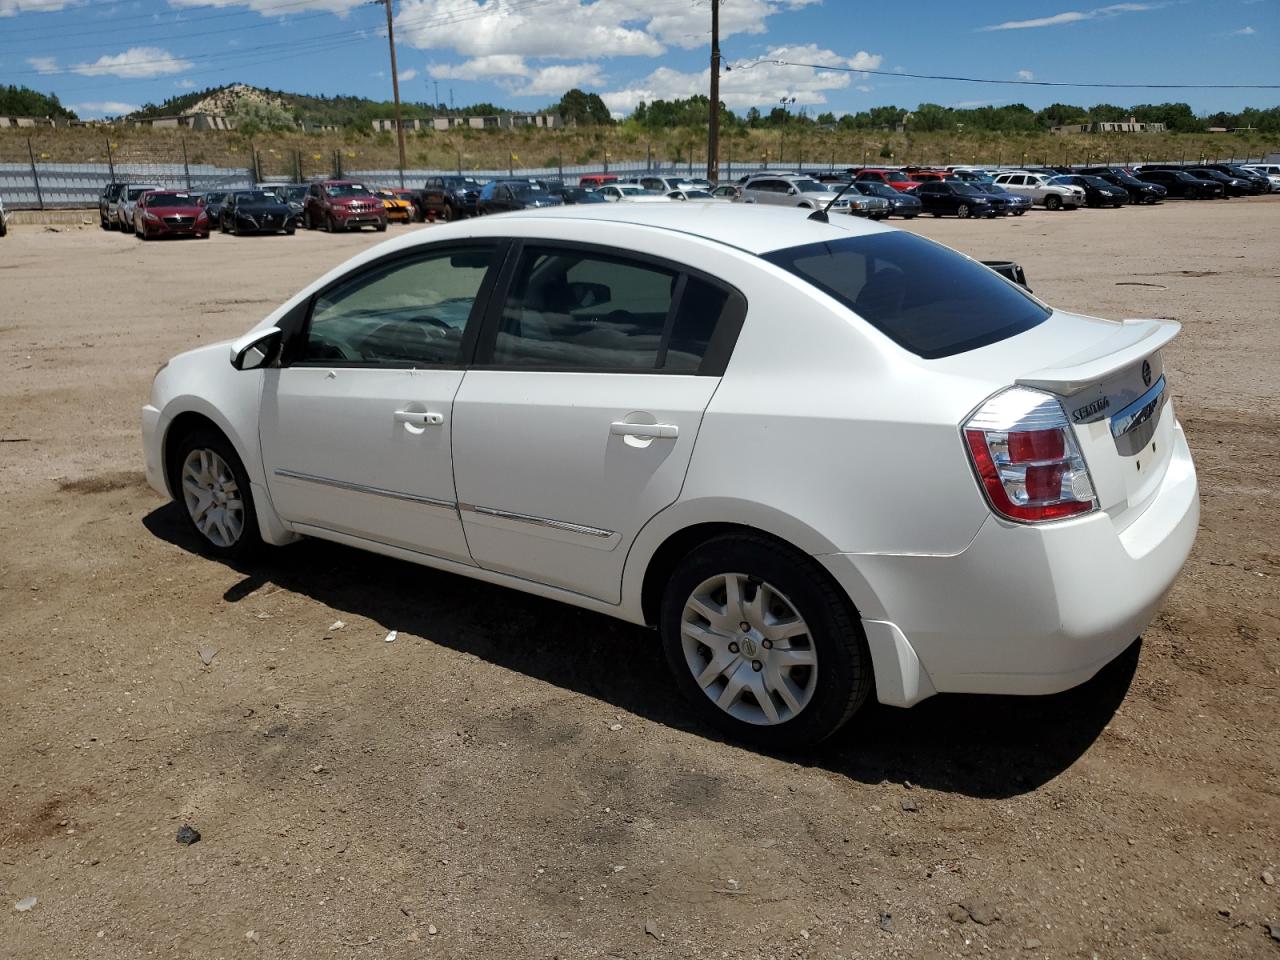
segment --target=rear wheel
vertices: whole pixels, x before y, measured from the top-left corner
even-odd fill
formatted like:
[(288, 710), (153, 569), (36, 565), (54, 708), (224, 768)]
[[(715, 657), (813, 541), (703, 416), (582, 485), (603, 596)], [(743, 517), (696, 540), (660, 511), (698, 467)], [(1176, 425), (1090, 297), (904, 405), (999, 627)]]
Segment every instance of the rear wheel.
[(1044, 204), (1046, 209), (1052, 211), (1059, 210), (1062, 206), (1062, 201), (1060, 197), (1054, 194), (1051, 194), (1045, 197)]
[(387, 221), (382, 221), (376, 224), (376, 228), (377, 232), (386, 232), (388, 228), (388, 224)]
[(188, 520), (207, 552), (225, 559), (243, 559), (262, 546), (247, 473), (232, 445), (223, 435), (211, 430), (197, 430), (182, 439), (176, 448), (172, 488), (186, 511)]
[(443, 206), (440, 212), (440, 217), (444, 222), (449, 222), (457, 218), (450, 204), (446, 203)]
[(871, 661), (862, 629), (847, 599), (805, 555), (783, 544), (750, 533), (719, 537), (698, 547), (680, 563), (665, 588), (660, 626), (666, 655), (679, 687), (708, 722), (737, 738), (774, 748), (793, 749), (815, 744), (837, 731), (865, 701), (872, 687)]

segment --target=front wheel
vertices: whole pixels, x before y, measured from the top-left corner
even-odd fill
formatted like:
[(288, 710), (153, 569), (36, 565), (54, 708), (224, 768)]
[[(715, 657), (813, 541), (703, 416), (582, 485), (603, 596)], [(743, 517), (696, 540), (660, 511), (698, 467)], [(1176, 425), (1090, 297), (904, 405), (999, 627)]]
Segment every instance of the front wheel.
[(683, 693), (707, 721), (737, 738), (775, 749), (795, 749), (813, 745), (835, 733), (865, 701), (872, 687), (872, 668), (865, 637), (848, 600), (811, 559), (783, 544), (753, 534), (732, 534), (708, 541), (681, 561), (665, 588), (661, 616), (661, 633), (668, 662)]
[(956, 209), (956, 214), (958, 218), (965, 219), (969, 218), (971, 214), (970, 208), (967, 204), (961, 203)]
[(1046, 209), (1052, 211), (1059, 210), (1062, 206), (1062, 199), (1056, 195), (1050, 195), (1045, 197), (1044, 204)]
[(225, 559), (243, 559), (262, 546), (247, 473), (235, 450), (223, 435), (211, 430), (198, 430), (185, 437), (178, 445), (172, 488), (186, 511), (188, 520), (207, 552)]
[(376, 224), (376, 232), (386, 232), (388, 228), (388, 224), (385, 220)]
[(1015, 217), (1020, 217), (1024, 215), (1025, 211), (1020, 209), (1012, 211), (1012, 212)]

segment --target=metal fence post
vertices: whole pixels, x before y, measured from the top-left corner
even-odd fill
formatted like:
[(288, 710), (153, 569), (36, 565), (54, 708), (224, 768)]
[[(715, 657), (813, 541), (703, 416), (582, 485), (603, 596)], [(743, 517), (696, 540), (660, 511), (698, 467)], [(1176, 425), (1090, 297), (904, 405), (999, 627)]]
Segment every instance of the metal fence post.
[(185, 182), (187, 191), (191, 191), (191, 177), (189, 167), (187, 149), (185, 137), (181, 137), (181, 141), (183, 160)]
[(33, 148), (29, 136), (27, 139), (31, 169), (39, 206), (39, 210), (44, 210), (45, 206), (39, 180), (37, 168)]
[(302, 165), (302, 156), (300, 148), (294, 151), (295, 182), (299, 183), (303, 182)]
[(110, 181), (115, 182), (116, 178), (114, 168), (113, 155), (110, 137), (106, 137), (105, 139), (107, 150), (108, 161)]

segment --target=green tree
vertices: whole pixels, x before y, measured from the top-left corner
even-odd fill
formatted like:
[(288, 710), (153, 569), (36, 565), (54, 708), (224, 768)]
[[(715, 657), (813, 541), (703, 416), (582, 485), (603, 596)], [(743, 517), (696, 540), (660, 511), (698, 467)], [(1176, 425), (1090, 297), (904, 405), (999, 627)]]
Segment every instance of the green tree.
[(612, 123), (611, 114), (599, 95), (594, 93), (589, 94), (577, 88), (573, 88), (565, 93), (557, 106), (553, 109), (565, 122), (580, 125), (607, 125)]
[(47, 117), (63, 119), (77, 119), (76, 114), (62, 105), (56, 95), (41, 93), (24, 86), (5, 85), (0, 87), (0, 115), (15, 116)]
[(292, 113), (286, 108), (278, 103), (245, 97), (237, 100), (228, 117), (234, 121), (236, 131), (246, 137), (252, 137), (264, 132), (278, 132), (296, 129), (296, 122)]

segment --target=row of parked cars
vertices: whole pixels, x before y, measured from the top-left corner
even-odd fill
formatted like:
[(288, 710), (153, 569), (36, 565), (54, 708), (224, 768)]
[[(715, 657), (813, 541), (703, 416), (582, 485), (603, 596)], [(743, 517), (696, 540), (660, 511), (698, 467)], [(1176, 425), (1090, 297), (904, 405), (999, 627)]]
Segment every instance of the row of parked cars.
[(271, 233), (292, 235), (299, 227), (336, 232), (370, 227), (382, 233), (391, 222), (413, 222), (417, 217), (418, 191), (373, 187), (352, 180), (328, 180), (302, 184), (257, 184), (253, 189), (194, 191), (175, 190), (148, 183), (108, 183), (98, 201), (101, 228), (131, 232), (143, 240), (174, 235), (207, 238), (214, 230), (235, 235)]

